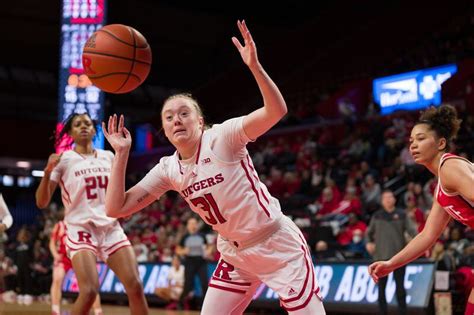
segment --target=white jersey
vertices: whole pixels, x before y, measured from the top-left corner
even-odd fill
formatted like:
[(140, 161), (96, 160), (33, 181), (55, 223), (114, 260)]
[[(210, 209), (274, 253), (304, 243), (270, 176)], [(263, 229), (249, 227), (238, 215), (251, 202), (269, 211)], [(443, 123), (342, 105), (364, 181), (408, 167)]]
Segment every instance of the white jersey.
[(64, 220), (66, 224), (81, 224), (91, 223), (98, 227), (108, 225), (116, 221), (116, 219), (108, 217), (105, 210), (105, 195), (110, 173), (113, 156), (113, 152), (102, 150), (95, 150), (94, 155), (84, 155), (71, 150), (63, 153), (58, 164), (51, 173), (51, 180), (60, 184), (62, 199), (65, 209), (65, 218)]
[(279, 201), (270, 195), (267, 188), (260, 180), (247, 151), (246, 145), (250, 140), (243, 130), (243, 117), (239, 117), (224, 122), (204, 131), (197, 151), (193, 157), (187, 160), (180, 160), (178, 152), (171, 156), (163, 157), (160, 161), (137, 185), (158, 198), (168, 190), (176, 190), (187, 202), (191, 208), (195, 212), (216, 231), (223, 237), (233, 241), (247, 241), (260, 232), (273, 225), (282, 217)]

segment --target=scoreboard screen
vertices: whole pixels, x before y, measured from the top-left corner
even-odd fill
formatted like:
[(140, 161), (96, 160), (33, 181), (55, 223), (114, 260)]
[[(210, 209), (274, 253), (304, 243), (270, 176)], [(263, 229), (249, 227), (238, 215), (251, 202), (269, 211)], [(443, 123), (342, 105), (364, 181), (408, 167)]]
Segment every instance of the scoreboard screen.
[[(103, 119), (103, 114), (104, 94), (101, 90), (94, 86), (84, 73), (81, 60), (83, 47), (90, 35), (106, 24), (106, 0), (63, 0), (62, 7), (59, 77), (59, 105), (57, 130), (62, 129), (62, 123), (73, 113), (83, 113), (87, 112), (96, 123), (97, 132), (94, 141), (94, 148), (103, 148), (104, 144), (104, 140), (100, 124)], [(70, 149), (65, 145), (70, 140), (65, 138), (56, 148), (57, 153)]]
[(455, 63), (447, 65), (419, 70), (375, 79), (373, 82), (373, 96), (375, 101), (380, 107), (382, 115), (389, 114), (397, 110), (416, 110), (425, 108), (431, 105), (440, 105), (442, 100), (442, 84), (458, 71)]

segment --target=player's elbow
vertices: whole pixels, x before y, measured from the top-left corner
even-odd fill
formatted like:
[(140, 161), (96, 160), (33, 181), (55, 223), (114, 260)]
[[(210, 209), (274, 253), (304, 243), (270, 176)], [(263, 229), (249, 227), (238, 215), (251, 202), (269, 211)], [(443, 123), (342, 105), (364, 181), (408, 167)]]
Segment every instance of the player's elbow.
[(283, 102), (279, 108), (278, 115), (279, 115), (279, 119), (281, 119), (288, 113), (288, 109), (285, 102)]
[(106, 205), (106, 215), (109, 217), (114, 218), (118, 218), (120, 217), (119, 213), (120, 212), (115, 209), (116, 208), (107, 207)]

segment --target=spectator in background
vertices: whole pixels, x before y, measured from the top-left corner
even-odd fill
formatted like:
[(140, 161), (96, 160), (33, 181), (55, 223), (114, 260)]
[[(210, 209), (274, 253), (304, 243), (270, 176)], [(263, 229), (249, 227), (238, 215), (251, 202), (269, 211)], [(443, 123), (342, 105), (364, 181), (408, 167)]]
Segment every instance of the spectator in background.
[(409, 217), (416, 225), (418, 232), (422, 231), (425, 225), (426, 220), (425, 218), (425, 214), (420, 208), (415, 205), (415, 200), (411, 198), (409, 198), (406, 202), (406, 210), (407, 214)]
[(0, 299), (3, 299), (4, 301), (13, 302), (16, 296), (14, 291), (16, 287), (17, 277), (17, 268), (14, 264), (12, 260), (7, 256), (5, 254), (4, 250), (0, 249), (0, 293), (2, 293), (2, 296), (0, 296)]
[(200, 233), (199, 232), (198, 220), (194, 217), (190, 217), (187, 222), (187, 229), (188, 233), (183, 237), (176, 249), (176, 254), (184, 259), (185, 276), (184, 281), (184, 288), (180, 298), (180, 304), (184, 304), (184, 308), (188, 308), (188, 303), (190, 298), (190, 294), (194, 289), (194, 279), (196, 275), (200, 278), (199, 279), (203, 296), (204, 296), (207, 290), (208, 279), (207, 272), (207, 264), (206, 257), (209, 256), (208, 249), (205, 236)]
[(365, 208), (365, 212), (371, 214), (375, 210), (376, 210), (379, 204), (381, 195), (381, 189), (380, 184), (376, 182), (374, 176), (371, 174), (367, 174), (363, 183), (362, 184), (362, 193), (361, 200)]
[[(415, 226), (404, 210), (396, 208), (396, 198), (391, 190), (384, 190), (382, 194), (381, 201), (382, 208), (374, 213), (366, 233), (367, 251), (372, 255), (375, 260), (383, 260), (388, 259), (403, 248), (407, 244), (405, 235), (406, 233), (413, 237), (417, 234)], [(406, 292), (404, 286), (405, 270), (405, 266), (394, 270), (394, 277), (396, 284), (396, 292), (399, 309), (399, 314), (407, 314), (406, 297)], [(379, 300), (380, 314), (387, 314), (387, 304), (385, 292), (387, 281), (387, 277), (379, 279)]]
[(18, 232), (17, 237), (17, 242), (15, 248), (14, 259), (15, 263), (18, 268), (17, 278), (18, 284), (18, 291), (17, 302), (20, 304), (25, 304), (29, 305), (33, 302), (32, 291), (32, 283), (33, 281), (31, 273), (31, 264), (33, 260), (33, 248), (31, 240), (31, 236), (26, 227), (22, 227)]
[(155, 294), (170, 304), (165, 308), (169, 310), (177, 308), (177, 303), (182, 295), (185, 278), (185, 267), (181, 263), (181, 261), (178, 255), (174, 255), (172, 260), (167, 279), (168, 282), (166, 287), (162, 288), (155, 288)]
[(134, 250), (137, 261), (138, 262), (145, 262), (148, 260), (148, 256), (149, 252), (147, 245), (146, 245), (140, 241), (140, 237), (137, 235), (131, 239), (132, 246)]
[(448, 271), (454, 272), (456, 265), (455, 260), (452, 249), (446, 248), (446, 244), (441, 241), (437, 241), (434, 245), (430, 257), (433, 261), (437, 262), (437, 267), (436, 265), (437, 270)]
[(365, 241), (364, 236), (367, 229), (367, 225), (363, 221), (359, 220), (358, 216), (354, 213), (349, 213), (348, 218), (348, 224), (341, 230), (337, 236), (337, 240), (340, 245), (344, 248), (346, 257), (357, 258), (368, 258), (368, 256), (365, 247)]

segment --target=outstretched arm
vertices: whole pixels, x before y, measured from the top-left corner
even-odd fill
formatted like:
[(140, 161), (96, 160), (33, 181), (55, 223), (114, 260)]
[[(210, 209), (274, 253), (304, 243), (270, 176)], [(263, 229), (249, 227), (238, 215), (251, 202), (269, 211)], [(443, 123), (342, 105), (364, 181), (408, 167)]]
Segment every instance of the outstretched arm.
[(249, 68), (255, 79), (259, 88), (263, 98), (264, 106), (256, 110), (245, 117), (243, 123), (243, 127), (246, 134), (250, 139), (256, 139), (275, 125), (287, 112), (287, 107), (284, 98), (276, 85), (263, 68), (258, 59), (256, 46), (246, 25), (245, 21), (238, 21), (237, 24), (244, 41), (243, 47), (237, 38), (233, 36), (232, 40), (241, 55), (244, 62)]
[(125, 193), (125, 175), (128, 158), (131, 145), (131, 137), (130, 133), (124, 126), (124, 118), (121, 114), (117, 127), (117, 115), (109, 117), (108, 128), (102, 122), (102, 127), (104, 135), (114, 150), (115, 154), (112, 166), (109, 183), (107, 188), (105, 205), (107, 215), (116, 218), (128, 216), (142, 209), (157, 199), (139, 186), (134, 186)]
[(435, 243), (450, 220), (450, 216), (446, 212), (435, 200), (423, 231), (419, 234), (411, 241), (398, 253), (389, 260), (387, 261), (379, 261), (374, 263), (369, 266), (369, 273), (375, 282), (378, 282), (379, 278), (383, 277), (398, 268), (409, 263), (419, 257)]

